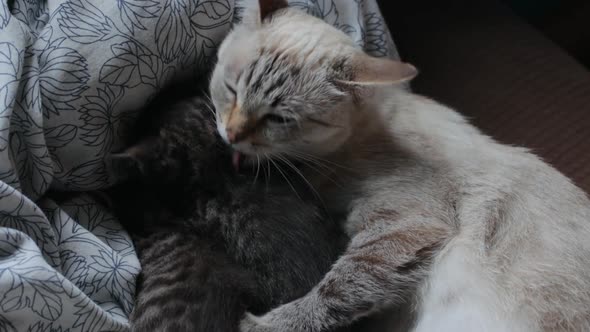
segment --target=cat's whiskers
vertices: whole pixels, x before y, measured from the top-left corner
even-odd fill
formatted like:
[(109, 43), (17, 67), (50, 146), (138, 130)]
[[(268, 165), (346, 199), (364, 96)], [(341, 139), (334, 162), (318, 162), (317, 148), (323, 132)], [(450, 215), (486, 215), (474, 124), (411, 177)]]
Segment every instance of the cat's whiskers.
[[(328, 163), (330, 163), (345, 169), (347, 168), (345, 167), (329, 161), (297, 150), (291, 149), (287, 149), (283, 154), (286, 156), (290, 156), (297, 160), (301, 162), (314, 171), (327, 179), (336, 185), (342, 188), (344, 186), (340, 182), (333, 178), (330, 174), (337, 174), (334, 168), (329, 166)], [(288, 163), (288, 158), (280, 158), (284, 163)], [(269, 160), (269, 155), (265, 153), (263, 158)], [(259, 155), (256, 155), (257, 158), (260, 158)], [(297, 171), (301, 171), (298, 168)]]
[(215, 111), (212, 106), (208, 103), (205, 103), (205, 108), (215, 117), (213, 118), (217, 118), (217, 115)]
[(275, 161), (270, 158), (267, 159), (275, 166), (275, 167), (282, 176), (286, 181), (293, 191), (297, 197), (301, 200), (303, 199), (301, 197), (291, 182), (280, 167)]
[(333, 170), (322, 164), (316, 161), (305, 159), (305, 157), (294, 155), (292, 155), (292, 157), (300, 162), (301, 162), (306, 166), (327, 179), (333, 183), (337, 186), (343, 189), (343, 185), (332, 177), (317, 167), (318, 165), (326, 168), (333, 173)]
[(268, 188), (270, 177), (270, 164), (269, 159), (267, 154), (264, 154), (264, 156), (266, 160), (267, 164), (266, 173), (266, 190), (268, 193)]
[(257, 182), (258, 176), (259, 176), (260, 166), (260, 159), (259, 155), (256, 155), (257, 165), (256, 172), (253, 183), (254, 186)]
[(314, 165), (322, 168), (322, 169), (331, 173), (335, 172), (333, 168), (330, 167), (323, 162), (319, 160), (311, 158), (313, 157), (311, 156), (307, 156), (295, 150), (288, 150), (288, 154), (293, 156), (297, 159), (300, 160), (304, 160)]
[(295, 171), (306, 183), (309, 187), (314, 193), (314, 194), (320, 201), (325, 208), (325, 204), (322, 198), (318, 192), (315, 188), (311, 183), (297, 167), (290, 161), (286, 157), (279, 155), (276, 156), (289, 167)]
[(293, 150), (289, 152), (296, 153), (322, 163), (327, 164), (329, 164), (347, 171), (354, 172), (354, 169), (334, 162), (329, 160), (318, 157), (304, 152), (299, 150)]
[(212, 105), (213, 105), (213, 101), (211, 97), (208, 93), (204, 93), (203, 95), (205, 99), (206, 98), (209, 103), (207, 104)]
[[(308, 163), (305, 164), (311, 167), (313, 166), (313, 169), (319, 172), (318, 167), (322, 170), (326, 171), (329, 173), (335, 173), (334, 169), (326, 165), (322, 162), (318, 160), (312, 158), (301, 153), (296, 150), (294, 150), (290, 149), (285, 152), (290, 156), (291, 156), (299, 161), (304, 162), (304, 161)], [(323, 175), (327, 175), (325, 173), (321, 172)]]

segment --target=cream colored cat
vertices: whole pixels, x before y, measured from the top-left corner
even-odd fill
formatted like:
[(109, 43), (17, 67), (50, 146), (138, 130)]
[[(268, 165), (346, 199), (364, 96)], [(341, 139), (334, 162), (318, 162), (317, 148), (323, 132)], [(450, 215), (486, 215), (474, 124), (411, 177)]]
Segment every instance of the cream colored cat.
[(253, 1), (246, 9), (246, 23), (236, 27), (222, 44), (210, 87), (220, 133), (239, 152), (234, 160), (258, 163), (298, 160), (310, 166), (300, 168), (335, 216), (346, 215), (344, 226), (352, 239), (347, 250), (321, 282), (305, 297), (277, 308), (260, 317), (247, 316), (242, 323), (242, 331), (325, 331), (386, 308), (403, 306), (412, 313), (398, 319), (408, 323), (401, 331), (590, 331), (590, 202), (585, 194), (561, 174), (525, 149), (501, 145), (478, 131), (454, 110), (405, 91), (398, 84), (409, 80), (417, 73), (411, 65), (367, 56), (345, 34), (318, 19), (292, 9), (281, 9), (282, 1), (259, 1)]

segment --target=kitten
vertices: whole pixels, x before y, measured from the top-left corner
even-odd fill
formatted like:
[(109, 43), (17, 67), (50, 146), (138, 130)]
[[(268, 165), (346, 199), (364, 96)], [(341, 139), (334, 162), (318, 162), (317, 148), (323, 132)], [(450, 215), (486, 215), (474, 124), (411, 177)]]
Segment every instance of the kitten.
[(276, 157), (321, 161), (332, 170), (325, 176), (308, 167), (301, 168), (333, 214), (346, 214), (343, 226), (352, 238), (345, 252), (317, 286), (306, 295), (258, 317), (249, 314), (241, 323), (241, 331), (326, 331), (387, 307), (412, 313), (398, 318), (407, 323), (400, 331), (590, 331), (590, 202), (587, 196), (560, 173), (524, 149), (502, 145), (482, 134), (454, 110), (405, 91), (399, 84), (411, 80), (417, 73), (413, 65), (370, 57), (357, 48), (347, 35), (326, 23), (293, 8), (286, 8), (285, 2), (269, 0), (251, 3), (245, 10), (246, 23), (234, 28), (220, 47), (210, 87), (220, 134), (249, 163)]
[(113, 156), (113, 169), (124, 182), (112, 191), (116, 214), (135, 239), (142, 268), (136, 304), (131, 319), (133, 331), (235, 331), (246, 309), (260, 313), (303, 295), (322, 278), (336, 259), (344, 239), (334, 222), (322, 215), (321, 210), (303, 190), (298, 190), (299, 198), (284, 184), (276, 185), (272, 180), (253, 183), (251, 179), (235, 173), (231, 166), (229, 150), (216, 133), (213, 115), (202, 97), (183, 97), (177, 88), (172, 88), (149, 107), (139, 120), (137, 139), (125, 152)]

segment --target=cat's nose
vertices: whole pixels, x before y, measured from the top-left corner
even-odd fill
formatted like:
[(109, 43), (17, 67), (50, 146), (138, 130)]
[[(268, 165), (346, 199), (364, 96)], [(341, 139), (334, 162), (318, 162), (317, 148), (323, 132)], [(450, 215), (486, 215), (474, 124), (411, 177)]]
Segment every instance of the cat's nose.
[(227, 131), (227, 135), (228, 141), (230, 144), (236, 143), (236, 133), (232, 130), (228, 129)]

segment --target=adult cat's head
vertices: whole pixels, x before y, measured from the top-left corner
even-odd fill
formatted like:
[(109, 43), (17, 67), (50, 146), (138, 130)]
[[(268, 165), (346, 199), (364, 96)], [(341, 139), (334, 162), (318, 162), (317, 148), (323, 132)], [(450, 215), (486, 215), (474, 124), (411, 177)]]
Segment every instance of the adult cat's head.
[(219, 49), (218, 62), (211, 79), (210, 90), (216, 111), (218, 131), (225, 140), (241, 153), (262, 158), (280, 155), (293, 156), (300, 155), (325, 156), (342, 146), (352, 134), (354, 113), (367, 94), (361, 93), (377, 85), (392, 84), (408, 81), (416, 75), (416, 69), (411, 65), (391, 60), (370, 57), (360, 50), (346, 34), (321, 20), (292, 8), (287, 8), (286, 1), (259, 0), (244, 0), (243, 22), (229, 34)]

